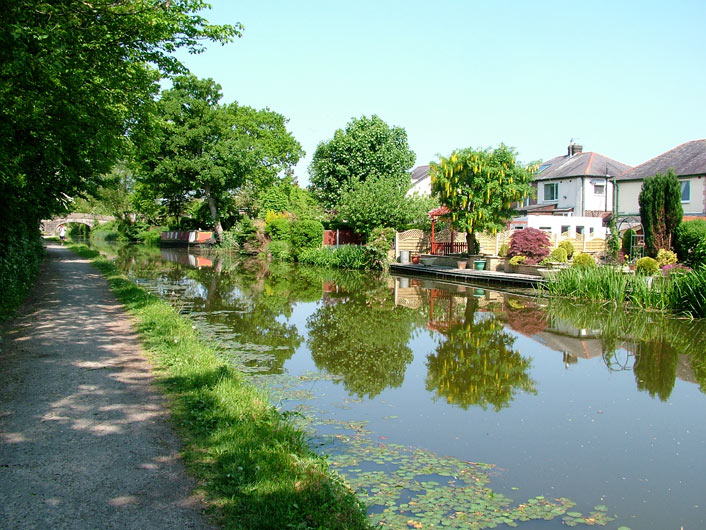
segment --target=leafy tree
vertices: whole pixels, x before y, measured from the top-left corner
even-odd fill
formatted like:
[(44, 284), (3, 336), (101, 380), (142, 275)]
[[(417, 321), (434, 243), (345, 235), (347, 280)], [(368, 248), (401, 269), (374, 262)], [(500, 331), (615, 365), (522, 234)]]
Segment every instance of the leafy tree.
[(693, 252), (701, 240), (706, 239), (706, 220), (699, 219), (682, 222), (677, 228), (675, 247), (679, 260), (686, 263), (691, 263)]
[(382, 177), (373, 177), (365, 180), (355, 182), (350, 189), (342, 194), (339, 205), (339, 218), (367, 240), (374, 228), (379, 227), (386, 227), (401, 228), (410, 221), (412, 213), (408, 207), (411, 201), (405, 196), (407, 189), (399, 181)]
[(2, 10), (3, 30), (0, 36), (0, 75), (3, 80), (0, 97), (0, 194), (5, 198), (0, 209), (0, 221), (29, 216), (37, 220), (65, 210), (67, 198), (95, 190), (101, 175), (107, 173), (126, 148), (126, 134), (154, 94), (158, 76), (182, 70), (181, 64), (169, 54), (181, 47), (194, 52), (202, 51), (201, 39), (226, 42), (239, 34), (239, 26), (214, 26), (196, 13), (208, 6), (202, 0), (185, 0), (148, 4), (141, 0), (110, 2), (16, 0), (4, 3)]
[(415, 161), (415, 155), (408, 146), (406, 130), (399, 127), (391, 127), (374, 114), (372, 117), (353, 118), (344, 129), (337, 130), (332, 139), (317, 146), (309, 171), (312, 191), (326, 208), (335, 208), (340, 201), (342, 194), (348, 190), (357, 182), (373, 178), (390, 179), (406, 192), (411, 185), (410, 170)]
[(441, 157), (439, 162), (430, 164), (432, 193), (438, 197), (441, 204), (450, 209), (450, 221), (457, 229), (466, 231), (469, 250), (476, 247), (476, 232), (496, 232), (505, 228), (506, 221), (510, 219), (516, 214), (513, 204), (531, 195), (532, 191), (531, 183), (534, 167), (522, 167), (517, 161), (514, 150), (502, 144), (497, 149), (470, 149), (456, 150), (447, 158)]
[(638, 198), (641, 221), (643, 228), (646, 250), (649, 256), (655, 257), (659, 249), (671, 249), (673, 244), (677, 242), (676, 231), (683, 217), (683, 208), (681, 204), (681, 187), (675, 172), (671, 169), (665, 174), (658, 174), (645, 180)]
[(286, 118), (270, 110), (257, 110), (236, 104), (220, 105), (220, 86), (210, 79), (200, 80), (192, 76), (181, 76), (174, 79), (174, 88), (164, 91), (155, 108), (155, 115), (144, 123), (138, 135), (141, 147), (139, 157), (143, 170), (140, 179), (147, 186), (155, 190), (158, 196), (184, 198), (203, 197), (207, 202), (219, 241), (223, 240), (221, 217), (222, 206), (229, 196), (248, 181), (258, 186), (271, 184), (279, 173), (292, 167), (303, 153), (300, 145), (285, 128)]

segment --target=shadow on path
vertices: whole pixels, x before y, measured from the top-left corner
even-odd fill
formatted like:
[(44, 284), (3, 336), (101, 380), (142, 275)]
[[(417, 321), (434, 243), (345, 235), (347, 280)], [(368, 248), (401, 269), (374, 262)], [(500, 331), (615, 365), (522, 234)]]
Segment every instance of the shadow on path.
[(49, 244), (47, 257), (36, 285), (20, 316), (4, 327), (0, 353), (0, 528), (210, 528), (202, 515), (202, 506), (192, 495), (193, 481), (186, 477), (178, 455), (179, 444), (170, 427), (161, 394), (153, 388), (149, 364), (145, 361), (127, 316), (112, 295), (103, 277), (88, 263), (60, 246)]

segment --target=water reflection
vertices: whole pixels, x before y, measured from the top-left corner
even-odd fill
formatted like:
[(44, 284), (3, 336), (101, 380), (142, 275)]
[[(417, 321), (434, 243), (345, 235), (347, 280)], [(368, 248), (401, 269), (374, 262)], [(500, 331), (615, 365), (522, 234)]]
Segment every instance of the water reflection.
[(466, 299), (463, 322), (451, 324), (444, 331), (445, 338), (433, 354), (428, 355), (426, 388), (451, 403), (465, 409), (472, 405), (477, 405), (485, 409), (490, 405), (496, 412), (509, 405), (518, 390), (535, 393), (535, 382), (529, 377), (530, 360), (521, 356), (519, 351), (514, 349), (515, 337), (505, 331), (503, 324), (495, 314), (488, 312), (476, 315), (480, 303), (474, 296)]
[(314, 314), (307, 319), (308, 345), (313, 359), (319, 369), (342, 376), (344, 386), (351, 394), (373, 398), (387, 388), (402, 386), (407, 365), (413, 360), (413, 353), (408, 344), (415, 328), (423, 322), (425, 316), (406, 307), (396, 307), (389, 295), (389, 290), (385, 284), (373, 286), (356, 285), (354, 289), (328, 284), (328, 292), (336, 295), (327, 297)]

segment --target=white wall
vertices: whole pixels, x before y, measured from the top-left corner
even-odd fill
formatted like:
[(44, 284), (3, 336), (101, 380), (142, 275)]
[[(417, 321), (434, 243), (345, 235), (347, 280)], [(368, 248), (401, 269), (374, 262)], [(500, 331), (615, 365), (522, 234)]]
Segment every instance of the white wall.
[(406, 195), (410, 196), (416, 193), (420, 195), (431, 196), (431, 180), (429, 176), (428, 176), (416, 182), (409, 190)]
[[(568, 227), (569, 237), (574, 238), (577, 232), (577, 227), (583, 227), (583, 234), (587, 237), (605, 237), (606, 233), (606, 229), (602, 226), (602, 219), (599, 217), (562, 216), (554, 215), (531, 215), (520, 219), (527, 221), (527, 227), (534, 228), (546, 231), (554, 236), (559, 236), (562, 232), (562, 228)], [(515, 225), (514, 219), (512, 225)]]
[[(643, 181), (618, 181), (618, 212), (622, 215), (639, 215), (639, 204), (638, 199), (642, 186)], [(704, 189), (706, 185), (706, 179), (702, 176), (689, 178), (690, 186), (690, 200), (682, 203), (684, 215), (696, 215), (706, 213), (706, 198), (704, 195)], [(687, 179), (679, 179), (680, 182)]]
[[(538, 204), (547, 204), (556, 203), (558, 208), (573, 208), (575, 214), (579, 215), (587, 210), (606, 211), (612, 211), (612, 185), (609, 179), (603, 196), (595, 194), (595, 184), (603, 185), (606, 181), (601, 178), (584, 177), (583, 182), (583, 190), (581, 186), (583, 179), (579, 178), (564, 179), (557, 181), (538, 181)], [(545, 189), (544, 184), (558, 183), (558, 201), (552, 201), (546, 200), (544, 193)]]

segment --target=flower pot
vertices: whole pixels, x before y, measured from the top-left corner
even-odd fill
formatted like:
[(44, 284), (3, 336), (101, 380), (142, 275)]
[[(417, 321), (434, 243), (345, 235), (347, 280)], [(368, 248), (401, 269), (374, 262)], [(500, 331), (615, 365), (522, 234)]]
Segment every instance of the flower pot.
[(413, 264), (419, 264), (420, 262), (420, 255), (418, 254), (414, 254), (411, 256), (411, 260)]
[(484, 259), (482, 260), (474, 260), (474, 269), (477, 270), (484, 270), (486, 265), (486, 261)]
[(466, 269), (467, 265), (467, 261), (465, 260), (461, 260), (457, 261), (457, 268), (460, 269)]

